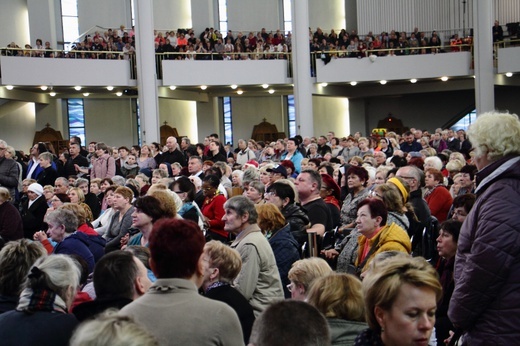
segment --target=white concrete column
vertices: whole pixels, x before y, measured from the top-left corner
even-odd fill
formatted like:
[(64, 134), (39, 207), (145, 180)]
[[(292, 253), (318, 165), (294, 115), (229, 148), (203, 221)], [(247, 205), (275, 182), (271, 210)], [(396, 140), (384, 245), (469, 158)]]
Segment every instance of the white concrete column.
[(297, 133), (303, 136), (313, 136), (313, 103), (312, 99), (313, 87), (313, 77), (311, 77), (309, 30), (309, 11), (308, 0), (292, 1), (293, 34), (292, 53), (294, 90)]
[(477, 115), (489, 111), (494, 110), (495, 106), (494, 95), (494, 75), (492, 41), (492, 27), (494, 23), (493, 16), (493, 2), (488, 0), (477, 0), (473, 2), (474, 9), (473, 13), (475, 26), (474, 31), (474, 43), (475, 85), (475, 95)]
[(141, 136), (143, 143), (149, 143), (160, 140), (159, 127), (158, 97), (155, 59), (154, 40), (153, 0), (136, 0), (134, 5), (135, 9), (136, 60), (137, 76), (137, 80), (139, 95), (139, 107), (141, 123)]

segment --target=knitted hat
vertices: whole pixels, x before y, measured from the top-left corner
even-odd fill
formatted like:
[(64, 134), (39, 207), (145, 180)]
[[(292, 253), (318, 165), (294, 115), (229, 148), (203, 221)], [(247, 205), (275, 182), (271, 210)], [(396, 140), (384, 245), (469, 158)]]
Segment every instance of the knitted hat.
[(40, 196), (43, 194), (43, 188), (40, 184), (36, 183), (33, 183), (29, 185), (28, 190)]

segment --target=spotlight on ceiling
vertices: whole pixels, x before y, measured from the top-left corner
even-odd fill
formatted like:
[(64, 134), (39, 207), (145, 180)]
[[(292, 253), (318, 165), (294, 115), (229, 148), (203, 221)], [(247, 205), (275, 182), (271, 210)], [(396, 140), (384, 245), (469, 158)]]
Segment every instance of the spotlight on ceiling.
[(506, 77), (512, 77), (513, 75), (513, 73), (512, 72), (508, 72), (504, 75), (506, 75)]
[(266, 89), (270, 86), (268, 84), (262, 84), (262, 88)]
[(4, 87), (8, 90), (13, 90), (14, 88), (14, 86), (10, 85), (8, 85)]
[(272, 94), (276, 91), (274, 89), (270, 89), (268, 90), (269, 94)]
[(233, 90), (237, 88), (237, 86), (238, 85), (234, 84), (230, 86)]
[(44, 91), (48, 89), (48, 86), (44, 85), (43, 85), (39, 88), (43, 91)]
[(55, 97), (56, 96), (56, 92), (52, 91), (48, 94), (52, 97)]
[(87, 92), (85, 92), (84, 94), (83, 92), (83, 96), (88, 97), (90, 94)]
[(243, 93), (243, 91), (242, 90), (238, 90), (237, 93), (238, 95), (242, 95)]
[(112, 86), (108, 86), (105, 88), (109, 91), (111, 91), (115, 88)]
[(79, 91), (83, 88), (80, 86), (76, 86), (73, 88), (77, 91)]
[(413, 85), (414, 84), (417, 82), (417, 79), (413, 78), (415, 79), (411, 79), (410, 81)]
[(119, 91), (120, 92), (116, 92), (116, 95), (119, 97), (123, 95), (123, 93)]
[(201, 90), (206, 90), (207, 88), (207, 86), (206, 85), (202, 85), (201, 87), (200, 85)]
[(386, 80), (382, 80), (381, 79), (380, 84), (383, 85), (387, 84), (387, 81)]
[(176, 86), (172, 85), (168, 88), (173, 91), (174, 90), (176, 89)]
[(356, 86), (358, 83), (355, 81), (351, 81), (350, 84), (352, 86)]
[(327, 83), (320, 83), (321, 88), (322, 87), (325, 87), (329, 84)]
[(449, 78), (447, 76), (443, 76), (442, 78), (441, 76), (441, 81), (445, 82), (448, 81)]

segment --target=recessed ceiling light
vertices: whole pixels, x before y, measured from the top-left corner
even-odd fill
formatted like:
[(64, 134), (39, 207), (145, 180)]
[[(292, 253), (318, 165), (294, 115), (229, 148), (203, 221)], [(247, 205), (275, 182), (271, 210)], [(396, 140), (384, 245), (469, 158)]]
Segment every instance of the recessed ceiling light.
[(230, 86), (232, 89), (236, 89), (238, 87), (236, 86), (238, 85), (234, 84)]
[(274, 89), (270, 89), (268, 90), (269, 94), (272, 94), (276, 91)]
[(321, 87), (326, 87), (328, 84), (329, 83), (320, 83)]
[(238, 90), (237, 93), (238, 95), (242, 95), (243, 93), (243, 91), (242, 90)]
[(14, 88), (15, 87), (11, 85), (7, 85), (6, 88), (8, 90), (13, 90)]
[(56, 92), (52, 91), (48, 94), (52, 97), (55, 97), (56, 96)]
[(351, 81), (350, 84), (352, 86), (356, 86), (357, 84), (357, 82), (355, 81)]
[(176, 89), (176, 86), (172, 85), (168, 88), (173, 91), (174, 90)]
[(381, 79), (380, 84), (383, 85), (387, 84), (387, 81), (386, 80), (382, 80)]
[(73, 88), (77, 91), (79, 91), (83, 88), (80, 86), (76, 86)]
[(85, 92), (84, 94), (83, 92), (83, 96), (88, 97), (90, 94), (87, 92)]
[(445, 82), (448, 81), (449, 78), (447, 76), (443, 76), (442, 78), (441, 76), (441, 81)]
[(513, 73), (512, 72), (508, 72), (504, 75), (506, 75), (506, 77), (512, 77), (513, 75)]
[(413, 85), (414, 84), (417, 82), (417, 79), (413, 78), (415, 79), (411, 79), (410, 81)]
[(105, 88), (109, 91), (111, 91), (115, 88), (112, 86), (108, 86)]
[(200, 85), (201, 90), (206, 90), (207, 88), (207, 86), (206, 85), (202, 85), (201, 87)]
[(123, 95), (123, 93), (119, 91), (120, 92), (116, 92), (116, 95), (119, 97)]
[(48, 89), (49, 88), (45, 85), (43, 85), (39, 88), (44, 91)]
[(265, 90), (266, 89), (270, 86), (267, 84), (262, 84), (262, 86)]

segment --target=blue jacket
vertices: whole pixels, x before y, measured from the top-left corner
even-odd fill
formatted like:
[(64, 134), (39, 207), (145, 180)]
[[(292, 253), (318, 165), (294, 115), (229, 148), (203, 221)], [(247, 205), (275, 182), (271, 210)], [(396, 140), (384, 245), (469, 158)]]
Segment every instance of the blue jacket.
[(290, 224), (288, 223), (282, 228), (274, 233), (269, 239), (269, 243), (273, 251), (284, 291), (285, 297), (290, 299), (291, 295), (286, 286), (291, 283), (288, 277), (288, 273), (293, 263), (300, 259), (300, 254), (298, 242), (294, 238), (290, 230)]
[(81, 256), (88, 263), (89, 273), (93, 272), (94, 266), (95, 265), (94, 256), (89, 249), (88, 236), (79, 232), (75, 232), (62, 241), (63, 242), (58, 243), (54, 249), (54, 254), (75, 254)]

